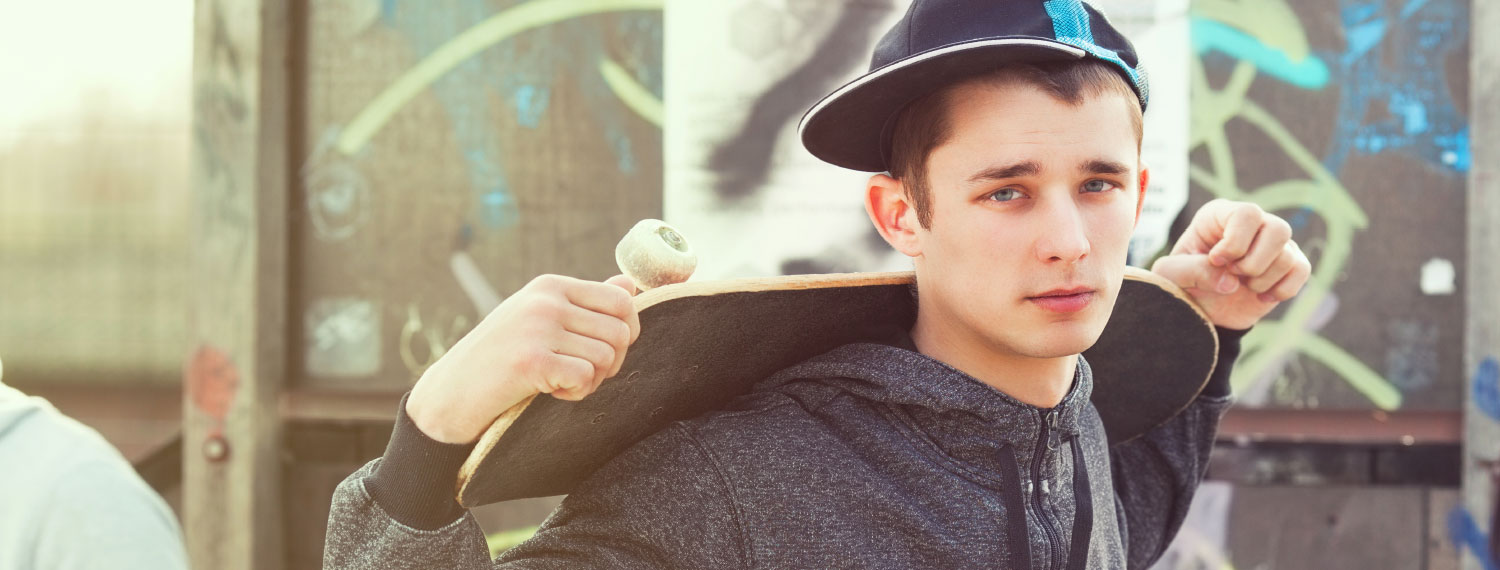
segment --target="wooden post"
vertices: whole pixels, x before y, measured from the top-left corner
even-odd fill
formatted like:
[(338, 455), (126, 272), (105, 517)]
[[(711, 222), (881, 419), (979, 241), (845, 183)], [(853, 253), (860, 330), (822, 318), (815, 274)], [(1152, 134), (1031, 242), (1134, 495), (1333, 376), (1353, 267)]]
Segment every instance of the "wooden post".
[(1500, 3), (1489, 0), (1473, 0), (1471, 13), (1470, 130), (1472, 158), (1468, 192), (1467, 319), (1465, 365), (1470, 375), (1466, 386), (1463, 497), (1460, 509), (1450, 514), (1449, 529), (1460, 542), (1465, 570), (1482, 569), (1479, 556), (1487, 547), (1492, 560), (1500, 529), (1495, 527), (1500, 490), (1495, 484), (1500, 478), (1500, 394), (1496, 360), (1500, 355), (1500, 270), (1500, 153), (1500, 39), (1487, 31), (1500, 29)]
[(277, 406), (285, 375), (287, 318), (287, 114), (289, 75), (287, 61), (288, 2), (284, 0), (198, 0), (195, 5), (193, 194), (194, 219), (188, 355), (184, 369), (184, 530), (193, 567), (224, 570), (281, 568), (283, 564), (280, 457), (282, 428)]

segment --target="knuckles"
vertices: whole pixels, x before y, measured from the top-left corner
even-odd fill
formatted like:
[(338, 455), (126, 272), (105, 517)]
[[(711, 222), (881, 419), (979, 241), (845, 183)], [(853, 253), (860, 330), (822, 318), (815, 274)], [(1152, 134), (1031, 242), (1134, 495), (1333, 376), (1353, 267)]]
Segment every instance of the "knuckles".
[(629, 346), (631, 342), (632, 332), (631, 328), (625, 321), (616, 321), (612, 327), (611, 338), (605, 340), (617, 351), (621, 350)]
[(555, 293), (560, 292), (564, 289), (568, 282), (568, 278), (559, 275), (551, 274), (542, 274), (532, 280), (523, 288), (541, 292), (551, 292)]
[(545, 376), (548, 370), (548, 365), (553, 355), (550, 351), (540, 344), (529, 344), (515, 350), (513, 360), (516, 371), (519, 375), (532, 377)]
[(597, 284), (603, 287), (602, 291), (608, 291), (609, 300), (611, 313), (619, 317), (623, 318), (634, 311), (633, 300), (629, 292), (617, 286), (606, 284)]

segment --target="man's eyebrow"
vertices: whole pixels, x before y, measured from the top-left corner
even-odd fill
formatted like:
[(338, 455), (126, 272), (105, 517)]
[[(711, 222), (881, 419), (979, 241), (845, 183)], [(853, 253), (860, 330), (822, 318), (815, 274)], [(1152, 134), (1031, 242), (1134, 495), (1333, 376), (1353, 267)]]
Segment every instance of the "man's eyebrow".
[(1080, 171), (1091, 174), (1122, 175), (1130, 173), (1129, 167), (1122, 163), (1117, 161), (1102, 159), (1094, 159), (1088, 161), (1081, 165)]
[(975, 174), (967, 180), (972, 183), (990, 180), (999, 180), (1016, 178), (1028, 176), (1035, 176), (1041, 172), (1041, 165), (1035, 161), (1027, 161), (1004, 166), (996, 166), (985, 169)]

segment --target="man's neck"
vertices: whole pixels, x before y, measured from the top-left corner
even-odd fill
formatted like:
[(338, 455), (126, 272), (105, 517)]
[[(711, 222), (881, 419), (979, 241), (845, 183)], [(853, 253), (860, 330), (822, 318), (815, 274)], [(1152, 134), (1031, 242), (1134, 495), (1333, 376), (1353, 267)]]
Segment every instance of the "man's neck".
[(965, 334), (953, 327), (935, 326), (934, 319), (923, 319), (919, 311), (918, 319), (911, 332), (912, 340), (921, 353), (951, 366), (1024, 403), (1045, 409), (1057, 406), (1071, 388), (1076, 372), (1078, 355), (1050, 358), (1034, 358), (1008, 352), (985, 342), (977, 335)]

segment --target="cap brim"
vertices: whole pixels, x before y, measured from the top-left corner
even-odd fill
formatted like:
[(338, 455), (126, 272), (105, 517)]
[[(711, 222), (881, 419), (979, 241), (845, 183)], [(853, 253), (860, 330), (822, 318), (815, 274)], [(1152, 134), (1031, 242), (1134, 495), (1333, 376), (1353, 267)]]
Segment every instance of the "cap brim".
[(1071, 60), (1081, 59), (1088, 54), (1083, 49), (1056, 41), (1033, 37), (1012, 37), (977, 40), (949, 45), (906, 58), (861, 76), (823, 98), (804, 115), (799, 125), (799, 134), (805, 147), (821, 160), (846, 168), (868, 172), (881, 172), (887, 169), (883, 146), (886, 131), (896, 114), (911, 102), (937, 89), (1007, 63)]

